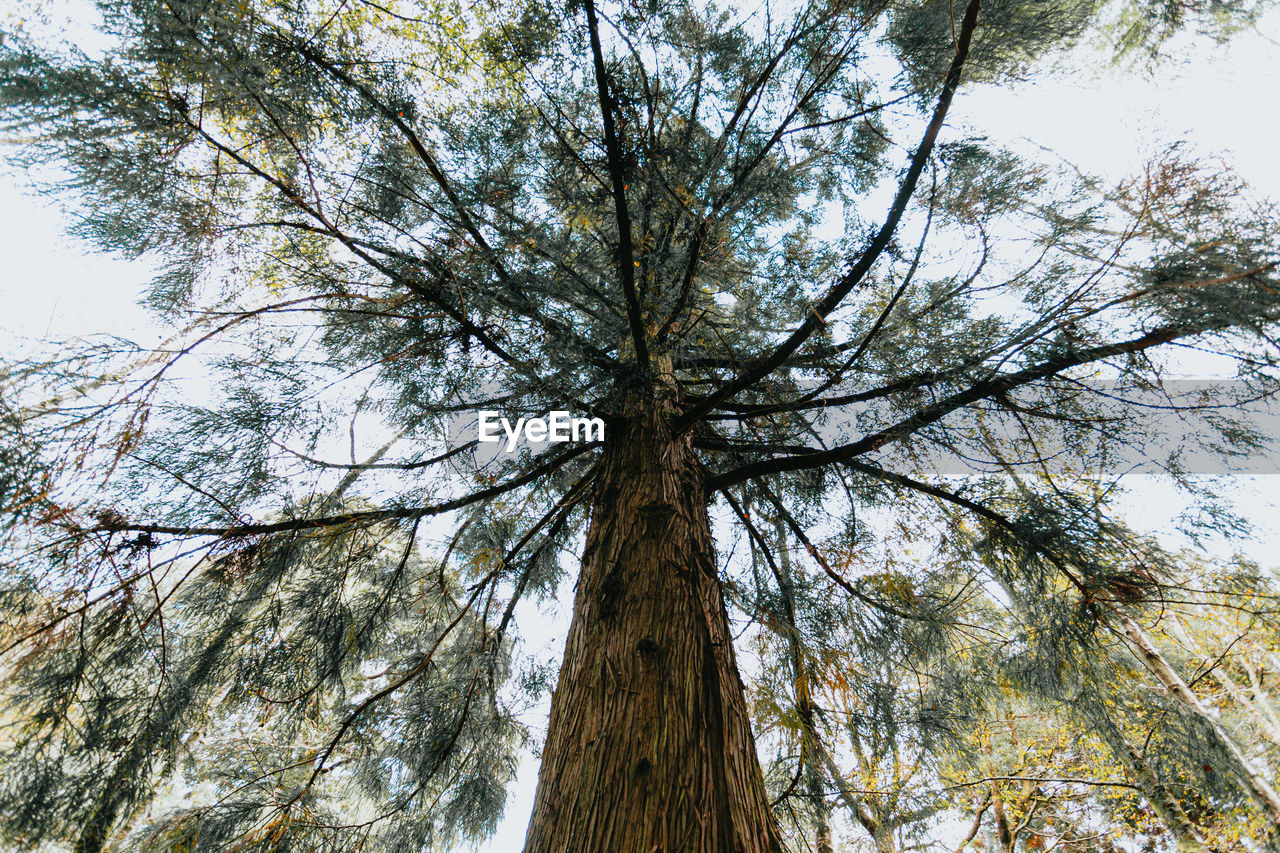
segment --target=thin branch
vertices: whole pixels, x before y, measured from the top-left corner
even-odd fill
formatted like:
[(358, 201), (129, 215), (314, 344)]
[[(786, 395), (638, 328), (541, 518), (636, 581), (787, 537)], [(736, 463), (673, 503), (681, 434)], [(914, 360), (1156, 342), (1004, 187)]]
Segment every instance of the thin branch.
[(688, 258), (680, 292), (675, 305), (660, 327), (655, 337), (656, 341), (660, 342), (664, 340), (674, 327), (679, 316), (685, 309), (692, 291), (692, 287), (709, 223), (704, 218), (696, 227), (688, 252)]
[(586, 451), (599, 447), (601, 442), (590, 442), (577, 445), (554, 458), (513, 479), (459, 498), (428, 506), (362, 511), (322, 517), (224, 527), (132, 524), (126, 521), (95, 526), (83, 532), (131, 532), (185, 536), (213, 535), (228, 538), (238, 538), (293, 531), (316, 530), (355, 524), (370, 524), (385, 521), (408, 519), (413, 520), (456, 510), (503, 494), (557, 470), (570, 460)]
[(1072, 351), (1020, 371), (996, 375), (923, 408), (914, 414), (883, 430), (865, 436), (857, 441), (818, 452), (757, 462), (713, 477), (711, 488), (725, 488), (747, 479), (789, 471), (810, 469), (848, 460), (902, 439), (969, 404), (1054, 375), (1068, 368), (1094, 362), (1117, 355), (1137, 352), (1206, 330), (1168, 324), (1131, 340), (1098, 346), (1080, 351)]
[(603, 366), (610, 366), (614, 363), (607, 354), (579, 339), (571, 327), (547, 317), (536, 305), (523, 294), (501, 261), (497, 253), (485, 238), (430, 150), (401, 114), (377, 96), (372, 90), (338, 67), (308, 45), (294, 43), (295, 50), (337, 82), (352, 89), (395, 126), (427, 169), (433, 180), (445, 195), (464, 229), (484, 254), (485, 258), (516, 301), (520, 311), (549, 331), (575, 340), (584, 351)]
[(1019, 776), (991, 776), (980, 779), (946, 786), (943, 790), (948, 790), (974, 786), (991, 782), (1008, 781), (1015, 781), (1041, 783), (1084, 784), (1086, 785), (1110, 787), (1120, 787), (1140, 791), (1144, 791), (1141, 787), (1130, 783), (1105, 780), (1094, 780), (1079, 778), (1046, 778)]

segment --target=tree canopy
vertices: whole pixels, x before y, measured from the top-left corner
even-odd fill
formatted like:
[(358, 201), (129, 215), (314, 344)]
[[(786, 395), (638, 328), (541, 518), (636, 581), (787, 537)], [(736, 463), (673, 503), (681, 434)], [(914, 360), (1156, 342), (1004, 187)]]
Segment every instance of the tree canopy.
[[(1191, 27), (1226, 38), (1260, 11), (1237, 3), (1102, 4), (1091, 0), (868, 0), (746, 4), (513, 0), (129, 0), (98, 5), (100, 39), (78, 47), (10, 21), (0, 43), (0, 111), (23, 164), (54, 164), (87, 241), (161, 266), (144, 299), (172, 336), (156, 347), (116, 338), (49, 342), (40, 356), (0, 365), (0, 645), (6, 707), (0, 743), (0, 837), (10, 846), (156, 850), (431, 850), (485, 837), (500, 819), (522, 750), (543, 749), (544, 775), (527, 850), (571, 830), (550, 826), (597, 794), (557, 774), (611, 735), (566, 728), (588, 693), (664, 695), (646, 721), (689, 712), (732, 760), (721, 772), (741, 799), (706, 807), (718, 835), (695, 849), (1037, 849), (1277, 850), (1280, 725), (1267, 690), (1280, 671), (1276, 577), (1256, 565), (1170, 551), (1116, 515), (1113, 495), (1131, 460), (1140, 460), (1201, 501), (1200, 524), (1221, 531), (1238, 524), (1165, 430), (1188, 421), (1207, 455), (1246, 457), (1266, 443), (1244, 408), (1277, 392), (1277, 213), (1224, 168), (1199, 163), (1176, 145), (1118, 186), (959, 131), (966, 85), (1008, 83), (1085, 37), (1157, 63), (1170, 36)], [(605, 421), (606, 439), (487, 453), (474, 432), (478, 410), (528, 418), (563, 410)], [(548, 696), (561, 662), (532, 658), (520, 643), (535, 603), (574, 596), (578, 602), (546, 741), (528, 711)], [(629, 825), (663, 798), (664, 760), (620, 752), (636, 812), (603, 811), (583, 830), (607, 849), (610, 815)], [(1205, 351), (1227, 361), (1231, 381), (1178, 386), (1187, 359)], [(629, 635), (644, 589), (653, 591), (645, 617), (690, 637), (688, 661), (669, 637)], [(634, 662), (609, 657), (623, 633)]]

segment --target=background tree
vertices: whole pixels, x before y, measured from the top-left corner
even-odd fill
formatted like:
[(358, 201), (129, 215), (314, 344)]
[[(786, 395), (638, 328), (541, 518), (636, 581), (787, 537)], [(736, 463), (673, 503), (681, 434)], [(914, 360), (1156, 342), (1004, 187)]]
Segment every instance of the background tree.
[[(1153, 623), (1184, 590), (1183, 561), (1118, 525), (1107, 508), (1115, 454), (1154, 455), (1184, 487), (1197, 486), (1138, 414), (1182, 351), (1208, 350), (1233, 360), (1240, 380), (1211, 400), (1162, 396), (1159, 406), (1195, 417), (1227, 452), (1259, 443), (1230, 406), (1275, 392), (1276, 219), (1224, 173), (1203, 170), (1174, 149), (1118, 188), (944, 132), (961, 81), (1005, 81), (1102, 19), (1093, 2), (842, 2), (724, 9), (702, 2), (514, 4), (136, 0), (100, 7), (105, 38), (93, 53), (11, 29), (0, 57), (0, 102), (30, 161), (60, 164), (90, 240), (165, 263), (146, 299), (175, 335), (151, 350), (119, 341), (80, 342), (6, 369), (0, 485), (9, 733), (1, 799), (8, 842), (185, 849), (412, 849), (482, 836), (497, 820), (525, 733), (516, 712), (549, 676), (515, 657), (521, 601), (557, 593), (562, 550), (579, 554), (572, 621), (553, 699), (526, 851), (768, 850), (830, 838), (837, 805), (882, 850), (927, 831), (944, 791), (903, 791), (1018, 697), (1071, 705), (1093, 725), (1183, 849), (1194, 849), (1194, 804), (1256, 815), (1255, 845), (1280, 821), (1271, 755), (1214, 712)], [(526, 417), (567, 409), (607, 420), (606, 440), (484, 455), (466, 418), (480, 408)], [(1270, 580), (1197, 592), (1269, 620)], [(1049, 817), (1016, 782), (990, 788), (993, 814)], [(735, 623), (759, 623), (758, 666), (739, 668)], [(917, 515), (889, 537), (872, 521), (908, 499)], [(748, 703), (744, 672), (779, 685), (772, 707)], [(451, 536), (438, 554), (419, 549), (422, 527), (441, 517)], [(953, 482), (943, 473), (952, 459), (977, 459), (989, 475)], [(1158, 713), (1163, 738), (1131, 752), (1134, 728)], [(779, 755), (762, 773), (756, 739)], [(1195, 781), (1169, 786), (1166, 766)], [(191, 798), (174, 809), (166, 784)], [(1157, 46), (1168, 28), (1138, 33)]]

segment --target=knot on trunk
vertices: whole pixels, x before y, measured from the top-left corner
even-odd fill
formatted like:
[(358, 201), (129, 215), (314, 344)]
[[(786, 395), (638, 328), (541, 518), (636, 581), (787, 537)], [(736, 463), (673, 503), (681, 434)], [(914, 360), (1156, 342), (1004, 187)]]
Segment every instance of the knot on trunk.
[(659, 501), (646, 504), (638, 508), (639, 512), (644, 519), (656, 526), (664, 526), (676, 512), (677, 508), (669, 503)]
[(620, 560), (612, 568), (601, 581), (599, 592), (599, 613), (602, 620), (612, 619), (618, 614), (624, 590), (623, 576), (624, 568)]

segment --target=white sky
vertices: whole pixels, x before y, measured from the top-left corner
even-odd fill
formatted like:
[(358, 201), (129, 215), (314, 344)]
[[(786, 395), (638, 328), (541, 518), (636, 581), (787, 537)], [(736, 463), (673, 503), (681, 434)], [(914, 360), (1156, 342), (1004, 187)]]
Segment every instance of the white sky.
[(1203, 155), (1218, 155), (1249, 181), (1256, 192), (1280, 200), (1280, 178), (1275, 141), (1280, 122), (1274, 105), (1280, 82), (1280, 10), (1273, 10), (1254, 32), (1243, 34), (1227, 45), (1214, 46), (1203, 41), (1180, 40), (1186, 48), (1172, 50), (1173, 60), (1161, 66), (1156, 76), (1132, 73), (1087, 60), (1074, 64), (1093, 73), (1057, 74), (1014, 88), (984, 87), (958, 95), (954, 109), (964, 116), (975, 116), (993, 138), (1012, 140), (1025, 137), (1046, 146), (1088, 170), (1115, 179), (1133, 173), (1145, 159), (1176, 139), (1188, 139)]
[[(1176, 49), (1177, 61), (1150, 78), (1089, 61), (1079, 64), (1094, 71), (1069, 77), (1048, 74), (1018, 87), (962, 89), (952, 108), (953, 120), (973, 125), (995, 140), (1011, 142), (1028, 137), (1085, 169), (1113, 179), (1133, 173), (1145, 158), (1177, 139), (1188, 139), (1199, 154), (1218, 156), (1233, 167), (1261, 194), (1280, 201), (1280, 168), (1277, 159), (1280, 119), (1274, 105), (1280, 83), (1280, 11), (1273, 11), (1256, 31), (1242, 34), (1226, 47), (1189, 42)], [(149, 275), (149, 266), (91, 253), (64, 233), (69, 218), (55, 206), (30, 194), (25, 176), (10, 167), (0, 172), (0, 360), (12, 360), (24, 351), (20, 339), (111, 332), (146, 344), (163, 337), (134, 303)], [(1280, 477), (1237, 478), (1232, 485), (1244, 510), (1259, 524), (1259, 537), (1254, 542), (1220, 542), (1212, 549), (1219, 553), (1242, 552), (1265, 564), (1280, 564), (1280, 533), (1272, 522)], [(1157, 482), (1144, 480), (1127, 499), (1132, 527), (1161, 534), (1167, 544), (1175, 544), (1169, 520), (1183, 509)], [(520, 849), (532, 799), (537, 763), (527, 759), (499, 833), (481, 850), (503, 853)]]

